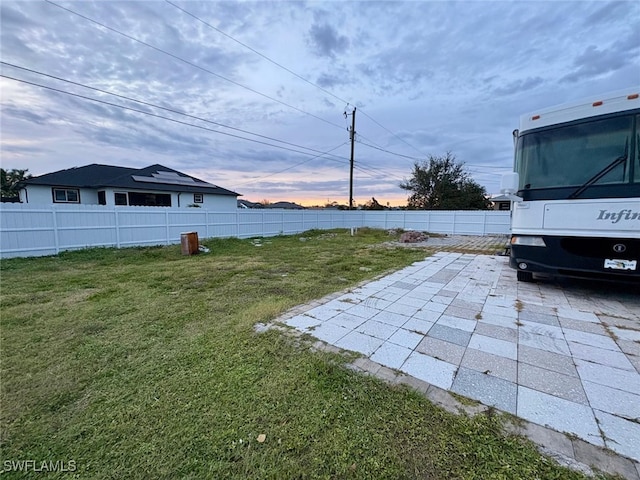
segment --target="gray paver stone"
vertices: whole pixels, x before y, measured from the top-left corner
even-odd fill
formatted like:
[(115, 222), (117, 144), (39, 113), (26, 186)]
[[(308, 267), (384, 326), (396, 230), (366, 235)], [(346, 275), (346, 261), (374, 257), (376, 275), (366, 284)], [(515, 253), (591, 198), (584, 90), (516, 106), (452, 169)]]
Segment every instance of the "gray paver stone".
[(572, 441), (575, 459), (580, 462), (602, 471), (620, 475), (629, 480), (636, 480), (640, 479), (640, 475), (636, 466), (635, 462), (627, 458), (622, 457), (602, 448), (596, 446), (581, 439), (573, 438)]

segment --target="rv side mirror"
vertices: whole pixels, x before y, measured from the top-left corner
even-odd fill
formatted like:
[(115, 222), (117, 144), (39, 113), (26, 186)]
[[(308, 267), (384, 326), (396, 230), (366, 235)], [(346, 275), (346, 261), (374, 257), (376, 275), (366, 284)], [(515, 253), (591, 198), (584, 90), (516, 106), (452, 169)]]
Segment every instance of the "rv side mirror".
[(503, 174), (501, 181), (501, 193), (507, 197), (514, 202), (521, 202), (524, 200), (514, 194), (517, 193), (519, 185), (519, 177), (518, 173), (514, 172)]
[(518, 191), (519, 181), (519, 177), (518, 173), (514, 172), (503, 174), (501, 181), (501, 190), (500, 190), (502, 194), (514, 194)]

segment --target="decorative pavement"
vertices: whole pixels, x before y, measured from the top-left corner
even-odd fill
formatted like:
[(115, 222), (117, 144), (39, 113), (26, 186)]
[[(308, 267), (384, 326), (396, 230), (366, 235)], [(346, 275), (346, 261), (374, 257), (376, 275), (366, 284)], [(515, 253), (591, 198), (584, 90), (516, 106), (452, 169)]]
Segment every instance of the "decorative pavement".
[[(352, 366), (391, 382), (409, 384), (449, 410), (465, 409), (448, 391), (514, 415), (525, 421), (510, 430), (528, 437), (561, 462), (588, 472), (589, 466), (632, 479), (640, 479), (640, 296), (636, 287), (593, 282), (541, 280), (535, 283), (516, 282), (516, 272), (508, 267), (508, 257), (441, 251), (402, 270), (293, 310), (278, 321), (321, 340), (317, 344), (363, 354)], [(472, 251), (478, 245), (495, 245), (496, 238), (468, 237), (461, 251)], [(429, 239), (434, 248), (451, 249), (455, 242), (450, 239)]]

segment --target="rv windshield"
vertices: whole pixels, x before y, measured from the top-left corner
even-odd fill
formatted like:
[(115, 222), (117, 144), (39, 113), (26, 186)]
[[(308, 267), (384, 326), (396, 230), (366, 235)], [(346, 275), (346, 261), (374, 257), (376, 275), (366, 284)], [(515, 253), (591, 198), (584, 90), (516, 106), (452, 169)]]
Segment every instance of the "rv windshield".
[[(520, 181), (519, 190), (565, 187), (580, 187), (584, 185), (624, 184), (630, 181), (632, 155), (627, 155), (632, 139), (633, 115), (626, 115), (562, 126), (555, 126), (523, 134), (518, 140), (516, 151), (516, 170), (519, 174)], [(597, 176), (616, 159), (621, 159), (605, 175)], [(639, 172), (635, 172), (636, 180)]]

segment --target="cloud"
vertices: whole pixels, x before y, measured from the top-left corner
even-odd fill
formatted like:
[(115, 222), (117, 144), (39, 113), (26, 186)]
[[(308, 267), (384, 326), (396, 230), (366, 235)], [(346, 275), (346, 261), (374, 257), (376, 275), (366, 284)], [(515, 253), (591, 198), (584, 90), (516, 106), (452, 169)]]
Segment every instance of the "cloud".
[(335, 58), (336, 54), (344, 53), (349, 48), (349, 39), (344, 35), (340, 35), (334, 27), (326, 23), (321, 24), (315, 24), (311, 26), (308, 36), (308, 42), (314, 53), (323, 57)]
[(633, 57), (630, 58), (625, 51), (616, 50), (615, 48), (602, 50), (594, 45), (589, 45), (583, 52), (574, 59), (572, 72), (566, 75), (559, 80), (565, 82), (573, 83), (590, 78), (601, 76), (617, 71), (633, 61)]
[(529, 77), (525, 79), (521, 79), (510, 82), (502, 86), (493, 89), (493, 93), (497, 95), (510, 95), (516, 93), (524, 92), (535, 89), (535, 88), (544, 83), (544, 78), (537, 76), (533, 77)]
[(342, 85), (346, 85), (352, 82), (348, 72), (345, 71), (339, 74), (337, 72), (336, 74), (324, 73), (320, 74), (316, 81), (317, 84), (324, 88), (331, 88)]
[(3, 114), (16, 119), (40, 125), (50, 124), (56, 117), (54, 114), (46, 114), (35, 112), (29, 108), (20, 107), (15, 105), (6, 105), (2, 107)]

